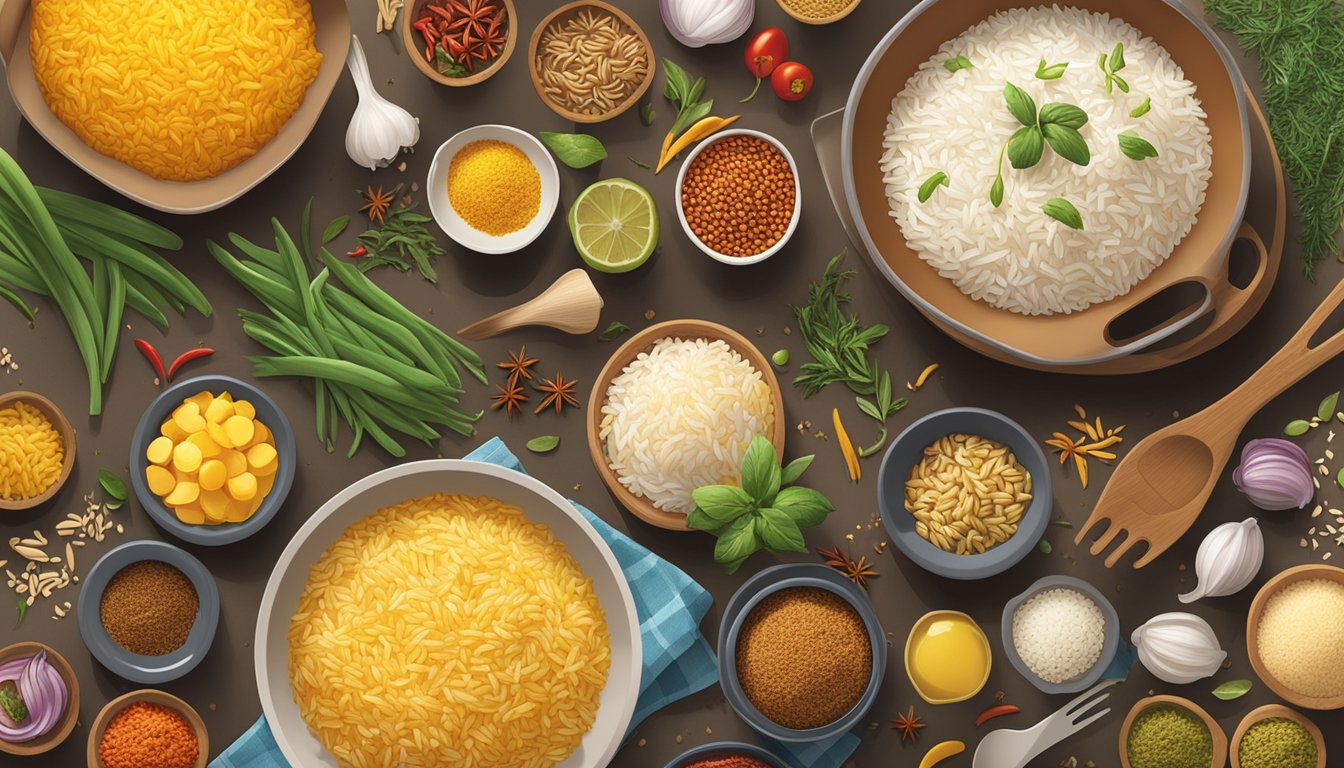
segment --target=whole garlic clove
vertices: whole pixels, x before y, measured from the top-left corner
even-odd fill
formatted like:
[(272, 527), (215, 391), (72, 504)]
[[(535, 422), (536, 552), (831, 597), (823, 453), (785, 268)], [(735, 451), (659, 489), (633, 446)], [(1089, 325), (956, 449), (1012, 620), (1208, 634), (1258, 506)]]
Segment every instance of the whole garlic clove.
[(1261, 569), (1264, 553), (1264, 539), (1255, 517), (1238, 522), (1229, 522), (1215, 528), (1205, 537), (1198, 550), (1194, 569), (1198, 580), (1195, 590), (1177, 597), (1183, 603), (1191, 603), (1203, 597), (1218, 597), (1232, 595), (1248, 586)]
[(1213, 630), (1205, 620), (1193, 614), (1172, 611), (1156, 616), (1132, 632), (1131, 640), (1136, 647), (1138, 658), (1148, 671), (1163, 681), (1174, 684), (1186, 684), (1212, 676), (1218, 671), (1227, 655), (1221, 648)]
[(404, 149), (412, 147), (418, 142), (420, 134), (418, 121), (403, 108), (389, 101), (379, 94), (373, 84), (364, 51), (357, 36), (353, 36), (347, 59), (347, 65), (358, 93), (358, 103), (347, 130), (345, 143), (347, 154), (356, 163), (371, 170), (387, 166)]

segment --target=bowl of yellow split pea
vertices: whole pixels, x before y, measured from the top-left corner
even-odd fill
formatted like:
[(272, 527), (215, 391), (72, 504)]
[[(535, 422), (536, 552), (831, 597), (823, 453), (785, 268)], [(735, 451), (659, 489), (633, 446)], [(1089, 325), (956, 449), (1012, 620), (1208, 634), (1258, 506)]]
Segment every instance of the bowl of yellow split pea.
[(450, 238), (467, 249), (484, 254), (503, 254), (518, 251), (533, 242), (548, 225), (558, 205), (559, 175), (553, 158), (537, 138), (526, 132), (505, 125), (480, 125), (459, 132), (439, 147), (431, 164), (426, 187), (431, 212), (437, 224)]

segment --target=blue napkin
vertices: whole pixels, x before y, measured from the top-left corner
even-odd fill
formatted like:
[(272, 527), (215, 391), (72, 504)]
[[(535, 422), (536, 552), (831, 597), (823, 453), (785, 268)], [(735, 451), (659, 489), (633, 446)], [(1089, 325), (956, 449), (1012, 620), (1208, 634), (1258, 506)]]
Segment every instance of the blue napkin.
[[(574, 506), (591, 522), (612, 550), (629, 582), (642, 628), (643, 664), (639, 695), (630, 731), (659, 708), (713, 685), (718, 679), (717, 661), (711, 646), (698, 627), (713, 601), (708, 592), (680, 570), (616, 530), (579, 504)], [(288, 768), (264, 716), (210, 764), (210, 768)], [(495, 464), (523, 472), (522, 464), (496, 436), (463, 458)], [(805, 764), (820, 768), (838, 767), (838, 763)]]

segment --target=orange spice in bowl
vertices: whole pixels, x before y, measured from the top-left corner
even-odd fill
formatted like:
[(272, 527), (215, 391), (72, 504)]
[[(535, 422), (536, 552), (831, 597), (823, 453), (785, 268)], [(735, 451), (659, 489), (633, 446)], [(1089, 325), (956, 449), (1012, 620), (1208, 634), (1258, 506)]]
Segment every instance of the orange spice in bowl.
[(796, 174), (791, 160), (776, 143), (752, 131), (727, 132), (698, 149), (685, 163), (679, 180), (678, 203), (685, 227), (703, 250), (721, 261), (747, 263), (763, 259), (778, 249), (791, 234), (797, 219), (798, 188)]
[(129, 705), (111, 718), (98, 743), (98, 756), (101, 768), (190, 768), (198, 763), (200, 747), (195, 731), (185, 717), (170, 707), (147, 701), (138, 701)]

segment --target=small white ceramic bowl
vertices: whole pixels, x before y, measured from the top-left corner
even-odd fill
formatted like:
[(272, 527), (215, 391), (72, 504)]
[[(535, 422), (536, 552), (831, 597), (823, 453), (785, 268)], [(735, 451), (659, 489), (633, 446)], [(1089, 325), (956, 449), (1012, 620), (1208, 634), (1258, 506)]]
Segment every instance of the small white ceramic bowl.
[[(431, 165), (426, 186), (426, 193), (432, 215), (439, 227), (455, 242), (473, 251), (486, 254), (504, 254), (518, 251), (533, 242), (547, 226), (557, 208), (559, 195), (558, 169), (550, 153), (536, 137), (524, 131), (505, 125), (486, 124), (466, 129), (453, 136), (438, 148)], [(449, 168), (454, 156), (466, 145), (480, 140), (497, 140), (513, 145), (525, 153), (540, 174), (541, 194), (539, 209), (535, 217), (523, 229), (501, 236), (494, 236), (473, 228), (454, 210), (449, 200), (447, 185)]]
[[(733, 266), (745, 266), (760, 263), (780, 251), (792, 237), (800, 220), (802, 208), (802, 187), (797, 165), (792, 155), (782, 142), (767, 134), (749, 129), (729, 129), (716, 134), (698, 144), (683, 160), (677, 176), (675, 199), (678, 219), (685, 234), (699, 249), (714, 260)], [(682, 202), (682, 191), (686, 173), (696, 157), (710, 146), (732, 136), (750, 136), (766, 141), (776, 148), (787, 161), (794, 179), (795, 190), (793, 215), (782, 238), (767, 250), (750, 257), (737, 257), (719, 253), (701, 241), (688, 225)]]

